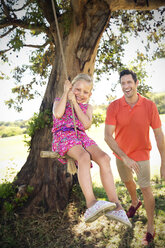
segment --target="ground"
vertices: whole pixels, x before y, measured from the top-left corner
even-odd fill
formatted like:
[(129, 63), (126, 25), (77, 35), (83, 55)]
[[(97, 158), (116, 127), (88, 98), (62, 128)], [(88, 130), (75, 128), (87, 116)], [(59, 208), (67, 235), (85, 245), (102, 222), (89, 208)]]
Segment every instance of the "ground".
[[(137, 214), (131, 221), (133, 225), (133, 228), (128, 228), (121, 224), (115, 221), (108, 221), (105, 216), (101, 217), (92, 223), (88, 224), (85, 223), (83, 215), (85, 210), (85, 202), (81, 191), (78, 185), (75, 185), (72, 192), (69, 204), (64, 211), (45, 213), (41, 211), (37, 216), (25, 216), (19, 212), (6, 216), (5, 215), (1, 216), (0, 227), (0, 247), (3, 248), (78, 248), (82, 247), (87, 248), (137, 248), (142, 247), (141, 240), (145, 232), (147, 220), (144, 209), (144, 205), (140, 208)], [(165, 185), (155, 177), (152, 181), (153, 192), (156, 198), (155, 224), (156, 228), (156, 234), (155, 241), (149, 247), (156, 247), (164, 248), (165, 240), (165, 214), (164, 210), (165, 194)], [(118, 194), (124, 208), (127, 209), (130, 203), (130, 200), (123, 184), (117, 181), (116, 183)], [(106, 195), (102, 187), (94, 187), (94, 191), (98, 198), (107, 200)], [(142, 201), (141, 192), (138, 190), (139, 197)]]

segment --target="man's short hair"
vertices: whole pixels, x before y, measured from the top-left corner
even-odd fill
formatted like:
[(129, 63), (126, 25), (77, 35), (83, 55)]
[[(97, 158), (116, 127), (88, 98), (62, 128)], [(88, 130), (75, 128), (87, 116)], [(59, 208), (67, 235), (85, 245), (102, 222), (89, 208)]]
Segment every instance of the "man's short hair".
[(121, 81), (121, 77), (125, 75), (132, 75), (132, 77), (136, 84), (137, 80), (137, 76), (136, 73), (131, 70), (127, 69), (126, 69), (120, 72), (120, 83)]

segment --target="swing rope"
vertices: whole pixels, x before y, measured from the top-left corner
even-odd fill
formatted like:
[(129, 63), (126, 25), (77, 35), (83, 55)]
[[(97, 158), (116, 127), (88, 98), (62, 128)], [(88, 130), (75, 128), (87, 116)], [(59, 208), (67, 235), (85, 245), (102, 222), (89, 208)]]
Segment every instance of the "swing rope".
[[(72, 174), (74, 174), (78, 171), (77, 170), (74, 160), (67, 155), (63, 156), (60, 156), (57, 152), (49, 151), (41, 151), (40, 153), (40, 157), (45, 158), (63, 158), (67, 159), (67, 171)], [(65, 59), (64, 54), (61, 38), (59, 28), (56, 12), (54, 1), (55, 0), (51, 0), (55, 21), (57, 32), (57, 34), (59, 41), (60, 48), (62, 59), (63, 64), (64, 68), (65, 78), (68, 79), (68, 74), (67, 72)], [(77, 131), (75, 118), (73, 106), (72, 102), (70, 102), (71, 107), (72, 111), (73, 121), (74, 125), (74, 129), (76, 133), (76, 137), (77, 135)]]
[[(64, 66), (64, 70), (66, 81), (68, 78), (68, 74), (67, 72), (65, 59), (64, 54), (62, 43), (61, 39), (61, 35), (60, 34), (58, 22), (56, 12), (54, 1), (55, 0), (51, 0), (52, 2), (53, 11), (56, 25), (58, 40), (59, 38), (60, 51), (61, 51), (63, 66)], [(70, 102), (71, 106), (73, 119), (74, 127), (76, 134), (77, 137), (77, 132), (75, 118), (73, 106), (72, 102)]]

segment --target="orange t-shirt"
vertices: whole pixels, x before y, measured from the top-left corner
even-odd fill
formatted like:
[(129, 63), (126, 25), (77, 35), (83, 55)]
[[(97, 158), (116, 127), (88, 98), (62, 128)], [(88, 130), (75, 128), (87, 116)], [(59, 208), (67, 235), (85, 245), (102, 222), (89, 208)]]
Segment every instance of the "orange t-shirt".
[[(151, 147), (151, 143), (149, 137), (149, 133), (150, 125), (154, 129), (161, 127), (161, 122), (157, 108), (155, 104), (150, 100), (138, 94), (139, 98), (138, 101), (132, 109), (126, 102), (124, 96), (121, 98), (112, 102), (107, 109), (107, 113), (105, 123), (107, 125), (112, 125), (116, 126), (115, 129), (115, 139), (119, 146), (125, 153), (129, 157), (136, 161), (140, 161), (149, 160)], [(119, 159), (119, 157), (115, 154)]]

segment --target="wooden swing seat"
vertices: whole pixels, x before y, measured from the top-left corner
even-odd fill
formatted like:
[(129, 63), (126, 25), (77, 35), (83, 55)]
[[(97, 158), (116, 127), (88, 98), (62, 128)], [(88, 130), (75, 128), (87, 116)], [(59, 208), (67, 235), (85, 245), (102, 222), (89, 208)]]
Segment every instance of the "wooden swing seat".
[(40, 153), (40, 157), (43, 158), (65, 158), (67, 161), (67, 170), (69, 173), (75, 175), (73, 174), (77, 173), (77, 169), (75, 163), (75, 162), (72, 158), (67, 155), (63, 156), (59, 155), (57, 152), (51, 151), (41, 151)]

